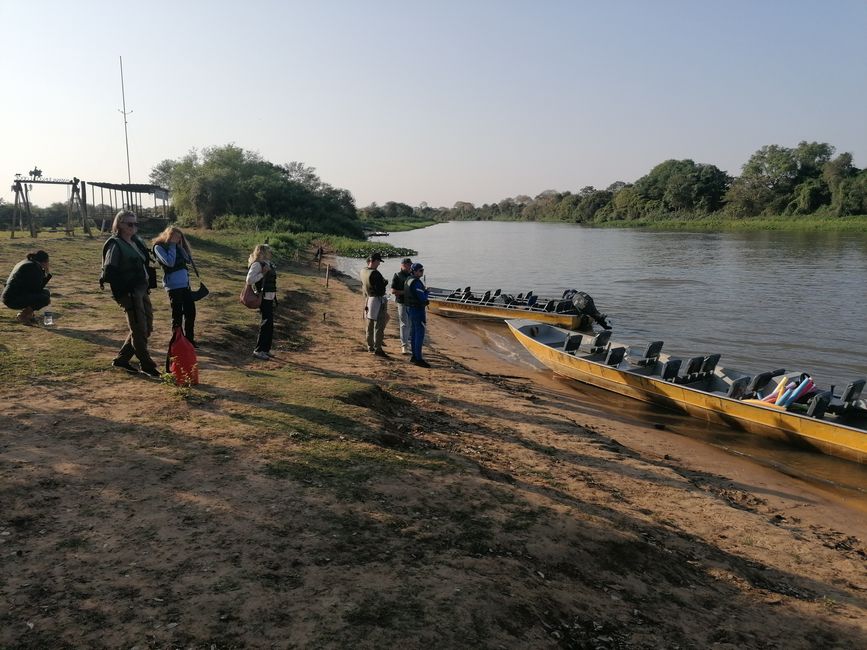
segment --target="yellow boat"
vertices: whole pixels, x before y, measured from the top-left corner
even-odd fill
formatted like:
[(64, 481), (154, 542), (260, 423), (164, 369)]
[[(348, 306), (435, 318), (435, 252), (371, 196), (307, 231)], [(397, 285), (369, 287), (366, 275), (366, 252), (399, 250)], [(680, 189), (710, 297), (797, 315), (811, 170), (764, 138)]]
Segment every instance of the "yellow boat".
[(518, 318), (524, 318), (572, 330), (591, 330), (594, 322), (605, 328), (609, 328), (605, 314), (598, 313), (591, 297), (584, 293), (573, 289), (565, 291), (561, 298), (547, 298), (534, 296), (532, 291), (525, 296), (521, 294), (514, 296), (505, 294), (498, 290), (473, 293), (469, 287), (452, 291), (430, 287), (428, 311), (446, 317), (462, 317), (496, 319), (502, 320)]
[(661, 353), (663, 343), (657, 340), (638, 353), (610, 340), (610, 330), (594, 336), (585, 336), (560, 328), (524, 319), (506, 321), (515, 337), (535, 358), (558, 374), (623, 395), (743, 430), (792, 442), (835, 456), (861, 463), (867, 463), (867, 404), (861, 395), (865, 385), (865, 379), (854, 380), (838, 397), (825, 390), (810, 394), (808, 402), (783, 407), (761, 401), (761, 396), (772, 393), (781, 377), (786, 376), (789, 384), (798, 382), (805, 375), (777, 369), (752, 376), (718, 366), (719, 354), (695, 357), (685, 362)]

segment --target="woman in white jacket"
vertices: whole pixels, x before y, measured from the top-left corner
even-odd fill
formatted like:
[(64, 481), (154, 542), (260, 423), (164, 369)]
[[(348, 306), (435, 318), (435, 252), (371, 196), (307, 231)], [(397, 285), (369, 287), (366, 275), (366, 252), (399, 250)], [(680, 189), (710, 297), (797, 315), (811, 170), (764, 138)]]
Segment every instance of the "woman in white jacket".
[(272, 248), (266, 244), (260, 244), (255, 247), (248, 260), (249, 268), (246, 279), (246, 283), (254, 288), (255, 292), (263, 296), (259, 309), (261, 318), (258, 337), (253, 354), (256, 359), (267, 360), (273, 357), (270, 352), (272, 346), (273, 336), (273, 319), (276, 302), (277, 277), (276, 268), (272, 262)]

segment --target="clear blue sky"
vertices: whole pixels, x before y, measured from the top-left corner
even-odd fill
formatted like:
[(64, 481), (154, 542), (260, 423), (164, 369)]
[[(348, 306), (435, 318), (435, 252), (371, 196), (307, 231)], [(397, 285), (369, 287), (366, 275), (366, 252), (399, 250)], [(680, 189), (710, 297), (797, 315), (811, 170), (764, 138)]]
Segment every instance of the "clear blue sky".
[[(127, 178), (118, 58), (123, 55), (132, 182), (147, 182), (151, 166), (194, 149), (233, 143), (276, 163), (302, 161), (332, 185), (351, 190), (359, 206), (390, 200), (451, 206), (458, 199), (479, 204), (517, 195), (633, 181), (667, 158), (687, 158), (716, 165), (734, 175), (763, 144), (794, 146), (801, 140), (827, 142), (854, 155), (856, 166), (867, 168), (867, 0), (599, 1), (413, 0), (190, 2), (0, 2), (2, 79), (0, 159), (0, 196), (11, 202), (10, 180), (38, 165), (46, 176), (122, 182)], [(59, 199), (47, 189), (36, 189), (32, 198), (40, 206)]]

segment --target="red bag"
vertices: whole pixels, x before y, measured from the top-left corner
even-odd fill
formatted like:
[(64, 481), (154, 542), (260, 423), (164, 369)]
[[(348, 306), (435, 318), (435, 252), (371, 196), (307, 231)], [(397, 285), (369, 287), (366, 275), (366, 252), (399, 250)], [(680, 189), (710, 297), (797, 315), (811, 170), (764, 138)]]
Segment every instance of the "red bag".
[(173, 375), (177, 386), (190, 386), (199, 384), (197, 358), (195, 349), (190, 342), (184, 335), (180, 327), (175, 327), (169, 344), (166, 362), (166, 372)]
[(256, 293), (251, 285), (245, 283), (245, 286), (239, 297), (239, 302), (246, 307), (252, 309), (258, 309), (261, 305), (262, 299), (262, 295)]

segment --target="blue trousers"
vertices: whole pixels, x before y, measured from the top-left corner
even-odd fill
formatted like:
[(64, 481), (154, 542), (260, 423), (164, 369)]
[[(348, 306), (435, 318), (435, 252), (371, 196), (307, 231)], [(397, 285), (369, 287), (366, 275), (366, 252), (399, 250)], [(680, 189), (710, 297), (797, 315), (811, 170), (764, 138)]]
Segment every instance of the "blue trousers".
[(422, 348), (425, 336), (426, 322), (426, 311), (424, 307), (407, 307), (410, 323), (410, 337), (412, 357), (418, 360), (422, 360)]

